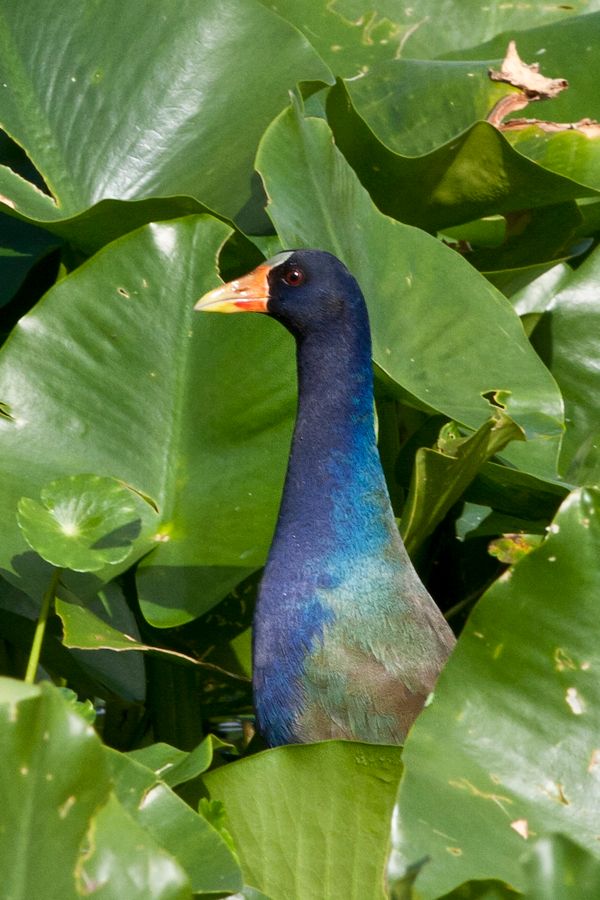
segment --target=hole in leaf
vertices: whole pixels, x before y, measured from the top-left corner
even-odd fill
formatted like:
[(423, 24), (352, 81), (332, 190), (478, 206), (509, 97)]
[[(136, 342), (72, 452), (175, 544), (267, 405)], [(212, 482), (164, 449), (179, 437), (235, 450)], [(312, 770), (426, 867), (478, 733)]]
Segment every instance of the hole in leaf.
[(0, 128), (0, 164), (6, 166), (18, 175), (34, 185), (45, 194), (52, 197), (52, 194), (47, 185), (43, 177), (34, 165), (24, 150)]
[(507, 392), (500, 390), (492, 390), (482, 393), (482, 397), (495, 407), (504, 410), (506, 409), (505, 400), (507, 396)]

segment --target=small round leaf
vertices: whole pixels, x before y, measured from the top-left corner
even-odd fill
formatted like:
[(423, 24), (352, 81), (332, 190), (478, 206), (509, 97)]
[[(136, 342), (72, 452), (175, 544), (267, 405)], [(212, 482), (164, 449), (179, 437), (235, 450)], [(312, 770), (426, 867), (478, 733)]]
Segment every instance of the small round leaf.
[(42, 558), (56, 566), (81, 572), (97, 571), (107, 564), (115, 564), (124, 560), (131, 551), (133, 541), (141, 531), (144, 513), (144, 501), (123, 483), (111, 478), (92, 475), (78, 475), (57, 479), (41, 490), (41, 503), (25, 496), (18, 503), (18, 523), (27, 542)]

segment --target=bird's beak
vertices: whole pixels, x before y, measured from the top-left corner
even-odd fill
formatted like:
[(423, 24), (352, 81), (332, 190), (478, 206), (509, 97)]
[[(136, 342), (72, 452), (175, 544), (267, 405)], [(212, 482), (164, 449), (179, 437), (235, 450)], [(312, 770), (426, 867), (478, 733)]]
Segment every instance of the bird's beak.
[(195, 304), (194, 309), (198, 311), (229, 313), (252, 311), (266, 313), (269, 296), (268, 274), (272, 266), (266, 263), (260, 265), (250, 273), (242, 277), (221, 285), (206, 294)]

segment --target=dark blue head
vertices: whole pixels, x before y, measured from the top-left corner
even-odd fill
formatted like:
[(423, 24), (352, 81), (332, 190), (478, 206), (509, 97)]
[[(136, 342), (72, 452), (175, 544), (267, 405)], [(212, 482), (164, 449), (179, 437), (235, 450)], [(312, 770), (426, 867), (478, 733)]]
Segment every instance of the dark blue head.
[(349, 319), (362, 318), (365, 308), (364, 300), (358, 284), (342, 262), (333, 255), (325, 251), (310, 249), (299, 249), (278, 254), (245, 276), (221, 286), (203, 297), (194, 308), (199, 310), (225, 312), (254, 311), (266, 313), (280, 322), (295, 336), (300, 338), (314, 332), (342, 329)]
[(279, 321), (295, 336), (302, 336), (314, 331), (341, 327), (348, 317), (349, 311), (365, 304), (357, 282), (341, 261), (328, 252), (316, 250), (297, 250), (280, 254), (272, 259), (268, 276), (269, 294), (267, 313)]

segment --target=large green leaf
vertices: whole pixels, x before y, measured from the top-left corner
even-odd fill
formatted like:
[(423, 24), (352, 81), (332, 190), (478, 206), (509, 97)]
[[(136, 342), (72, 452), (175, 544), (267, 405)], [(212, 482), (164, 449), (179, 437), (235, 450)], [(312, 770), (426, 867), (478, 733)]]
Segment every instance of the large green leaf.
[(586, 118), (600, 118), (600, 99), (596, 89), (600, 64), (595, 49), (600, 36), (600, 4), (595, 1), (583, 4), (590, 15), (569, 16), (563, 21), (544, 24), (538, 16), (519, 26), (511, 27), (500, 19), (496, 20), (494, 29), (488, 33), (491, 40), (481, 43), (471, 40), (469, 48), (462, 50), (455, 46), (446, 55), (446, 59), (479, 60), (502, 59), (509, 40), (515, 40), (520, 57), (528, 63), (537, 62), (545, 76), (566, 78), (570, 86), (550, 101), (538, 102), (515, 115), (570, 122)]
[[(459, 61), (429, 61), (396, 59), (379, 65), (361, 78), (345, 80), (344, 87), (358, 115), (389, 149), (409, 157), (423, 156), (455, 139), (476, 122), (484, 120), (500, 99), (514, 92), (514, 88), (506, 84), (493, 81), (489, 78), (490, 59)], [(427, 199), (424, 194), (420, 205)]]
[[(600, 138), (597, 130), (549, 132), (533, 126), (502, 134), (484, 121), (501, 96), (513, 92), (515, 88), (489, 80), (490, 65), (497, 69), (511, 38), (516, 38), (520, 55), (527, 63), (539, 62), (544, 76), (569, 78), (570, 87), (550, 103), (536, 104), (519, 114), (569, 122), (600, 116), (596, 86), (600, 73), (597, 54), (593, 53), (600, 37), (600, 13), (520, 32), (506, 31), (488, 44), (454, 53), (453, 60), (392, 59), (371, 68), (362, 78), (350, 78), (330, 92), (327, 108), (337, 142), (380, 208), (403, 221), (433, 230), (486, 215), (542, 207), (596, 194), (600, 186)], [(539, 225), (528, 234), (530, 239), (538, 235)], [(495, 27), (508, 27), (500, 18)]]
[(123, 233), (122, 210), (109, 203), (96, 213), (94, 222), (73, 218), (104, 199), (139, 200), (152, 197), (172, 198), (157, 215), (157, 205), (144, 211), (146, 221), (199, 210), (181, 195), (196, 198), (228, 216), (247, 214), (252, 202), (252, 160), (261, 132), (286, 101), (287, 93), (299, 80), (332, 80), (328, 70), (302, 34), (254, 0), (206, 0), (200, 5), (194, 0), (179, 2), (176, 14), (169, 14), (160, 0), (123, 3), (112, 0), (82, 8), (78, 0), (47, 0), (42, 16), (33, 0), (5, 6), (0, 24), (0, 126), (24, 148), (48, 185), (51, 197), (2, 166), (0, 170), (0, 192), (16, 215), (43, 223), (78, 242), (79, 231), (88, 246)]
[(490, 410), (483, 394), (506, 390), (506, 412), (525, 430), (531, 440), (505, 454), (531, 470), (546, 475), (553, 473), (561, 415), (561, 401), (554, 383), (531, 348), (508, 302), (457, 254), (424, 233), (381, 215), (332, 141), (331, 131), (322, 119), (303, 117), (296, 105), (279, 116), (262, 140), (257, 160), (270, 200), (268, 210), (283, 243), (290, 247), (315, 246), (333, 252), (345, 262), (358, 279), (368, 303), (372, 326), (374, 359), (387, 378), (428, 408), (434, 408), (465, 424), (478, 428)]
[[(447, 51), (470, 46), (477, 42), (487, 40), (495, 35), (502, 29), (513, 35), (519, 29), (528, 29), (534, 24), (556, 23), (566, 30), (572, 17), (597, 10), (599, 6), (597, 0), (575, 0), (567, 4), (550, 4), (543, 0), (532, 0), (526, 4), (516, 3), (507, 4), (504, 0), (492, 0), (483, 4), (478, 0), (423, 0), (417, 5), (407, 0), (379, 0), (377, 7), (379, 15), (387, 15), (402, 26), (403, 36), (401, 47), (402, 57), (430, 59)], [(341, 9), (363, 10), (361, 0), (341, 0)]]
[(313, 745), (293, 746), (267, 751), (213, 771), (203, 778), (211, 798), (224, 802), (228, 817), (228, 826), (236, 843), (246, 880), (274, 898), (297, 897), (303, 900), (384, 900), (384, 862), (387, 846), (387, 834), (395, 787), (401, 771), (401, 748), (335, 741)]
[(40, 688), (0, 678), (0, 751), (2, 759), (0, 770), (0, 866), (3, 895), (12, 900), (31, 900), (34, 896), (51, 900), (74, 900), (78, 895), (75, 885), (75, 870), (79, 855), (79, 848), (92, 818), (107, 798), (110, 787), (108, 771), (100, 742), (93, 730), (68, 704), (53, 687), (44, 684)]
[(24, 494), (35, 495), (45, 483), (57, 477), (83, 471), (119, 478), (155, 500), (161, 515), (156, 534), (137, 539), (127, 563), (154, 547), (138, 577), (144, 614), (160, 626), (190, 620), (208, 608), (264, 560), (271, 534), (286, 460), (294, 402), (293, 349), (282, 328), (261, 317), (199, 316), (192, 311), (195, 300), (216, 282), (215, 257), (230, 229), (208, 217), (190, 217), (172, 223), (152, 225), (118, 240), (53, 288), (31, 313), (23, 317), (0, 353), (0, 395), (10, 418), (0, 418), (0, 445), (3, 458), (0, 565), (23, 590), (40, 589), (31, 569), (20, 561), (26, 546), (16, 526), (16, 501)]
[[(600, 276), (600, 252), (597, 248), (575, 272), (559, 270), (560, 278), (547, 276), (537, 280), (513, 298), (515, 309), (522, 313), (533, 311), (543, 314), (533, 334), (533, 342), (559, 384), (565, 403), (565, 412), (568, 425), (561, 450), (561, 472), (578, 484), (590, 479), (590, 470), (579, 471), (587, 456), (586, 447), (593, 451), (593, 444), (600, 431), (600, 370), (598, 364), (600, 357), (600, 298), (598, 288)], [(600, 477), (599, 471), (594, 480)]]
[(395, 873), (427, 855), (431, 858), (416, 880), (422, 898), (433, 898), (470, 878), (499, 878), (522, 890), (525, 882), (518, 860), (530, 839), (558, 829), (599, 855), (597, 836), (600, 832), (599, 742), (600, 726), (600, 651), (597, 639), (600, 537), (600, 490), (582, 488), (568, 496), (549, 529), (547, 539), (498, 580), (479, 603), (438, 682), (434, 702), (419, 718), (406, 743), (404, 754), (405, 771), (396, 808), (391, 867)]
[(356, 10), (344, 0), (336, 0), (332, 3), (320, 3), (313, 0), (261, 0), (263, 4), (296, 26), (306, 37), (336, 74), (348, 77), (363, 73), (378, 62), (396, 57), (404, 30), (387, 15), (382, 17), (377, 11), (364, 9), (362, 4), (355, 4)]

